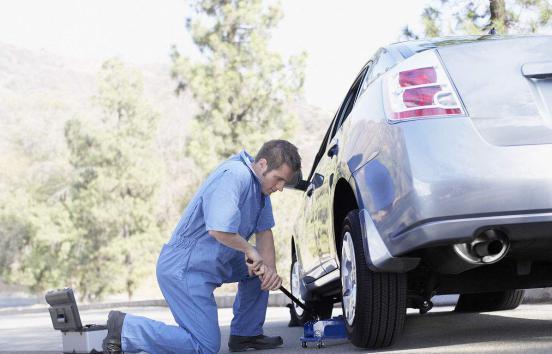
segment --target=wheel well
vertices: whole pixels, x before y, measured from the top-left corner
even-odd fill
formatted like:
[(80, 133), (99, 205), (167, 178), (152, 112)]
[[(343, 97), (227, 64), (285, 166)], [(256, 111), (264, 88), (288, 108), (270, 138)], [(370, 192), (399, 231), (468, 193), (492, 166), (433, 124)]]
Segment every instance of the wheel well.
[(337, 182), (334, 194), (333, 213), (334, 236), (337, 254), (340, 255), (341, 245), (342, 241), (340, 237), (343, 225), (343, 221), (349, 212), (358, 208), (356, 198), (352, 189), (348, 182), (344, 179), (341, 179)]

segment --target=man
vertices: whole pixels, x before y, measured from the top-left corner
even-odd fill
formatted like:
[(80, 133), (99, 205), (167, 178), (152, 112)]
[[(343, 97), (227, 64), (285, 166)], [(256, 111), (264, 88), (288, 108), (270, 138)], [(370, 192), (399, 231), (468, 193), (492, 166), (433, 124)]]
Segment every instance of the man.
[[(234, 317), (231, 324), (231, 334), (228, 344), (230, 351), (243, 351), (249, 348), (260, 349), (274, 348), (283, 344), (281, 337), (269, 337), (262, 334), (268, 300), (268, 291), (278, 289), (282, 281), (276, 270), (274, 242), (271, 229), (274, 225), (270, 196), (274, 191), (282, 191), (285, 184), (289, 183), (300, 169), (300, 157), (295, 146), (284, 140), (271, 140), (263, 145), (254, 159), (244, 151), (224, 162), (208, 177), (187, 207), (170, 240), (162, 249), (157, 265), (157, 279), (162, 292), (178, 326), (172, 326), (153, 320), (112, 310), (107, 318), (108, 334), (103, 343), (104, 353), (136, 352), (144, 351), (151, 353), (214, 353), (220, 350), (220, 330), (218, 326), (217, 309), (213, 293), (214, 289), (223, 283), (240, 282), (233, 308)], [(256, 233), (256, 247), (250, 245), (247, 240)]]

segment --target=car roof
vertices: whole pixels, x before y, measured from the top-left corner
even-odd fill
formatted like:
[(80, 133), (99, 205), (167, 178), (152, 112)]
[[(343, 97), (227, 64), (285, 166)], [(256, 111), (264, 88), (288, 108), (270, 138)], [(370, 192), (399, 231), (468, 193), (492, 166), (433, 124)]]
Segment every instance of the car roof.
[(477, 42), (503, 40), (528, 37), (552, 37), (548, 35), (473, 35), (468, 36), (460, 36), (440, 37), (418, 40), (413, 40), (394, 43), (383, 48), (395, 54), (398, 54), (405, 59), (417, 53), (430, 49), (447, 46), (453, 46)]

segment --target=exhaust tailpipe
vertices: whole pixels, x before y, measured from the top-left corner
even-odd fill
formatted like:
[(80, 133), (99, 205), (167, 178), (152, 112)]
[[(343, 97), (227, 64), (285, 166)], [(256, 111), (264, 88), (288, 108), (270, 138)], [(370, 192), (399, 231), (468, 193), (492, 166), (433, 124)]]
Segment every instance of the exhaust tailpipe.
[(474, 240), (469, 243), (458, 244), (454, 245), (454, 250), (462, 259), (471, 264), (490, 264), (495, 263), (502, 259), (508, 252), (511, 244), (505, 234), (501, 231), (493, 229), (485, 231), (477, 236)]

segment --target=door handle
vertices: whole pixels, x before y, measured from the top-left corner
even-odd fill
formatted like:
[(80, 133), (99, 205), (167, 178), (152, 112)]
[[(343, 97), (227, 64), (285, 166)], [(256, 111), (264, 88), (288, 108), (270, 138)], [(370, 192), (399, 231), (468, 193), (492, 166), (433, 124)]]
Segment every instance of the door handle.
[(548, 79), (552, 78), (552, 62), (539, 62), (535, 63), (526, 63), (522, 65), (522, 73), (525, 77), (529, 78), (538, 79)]
[(311, 197), (315, 188), (314, 189), (314, 184), (312, 183), (310, 184), (309, 185), (306, 191), (306, 193), (307, 197)]

